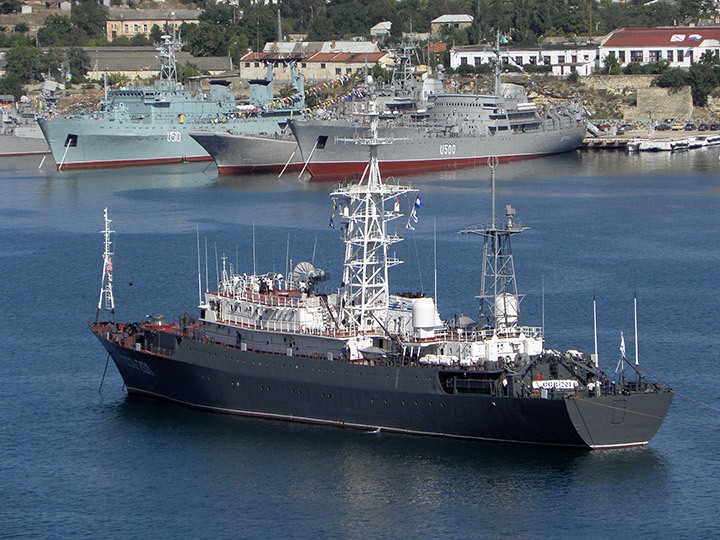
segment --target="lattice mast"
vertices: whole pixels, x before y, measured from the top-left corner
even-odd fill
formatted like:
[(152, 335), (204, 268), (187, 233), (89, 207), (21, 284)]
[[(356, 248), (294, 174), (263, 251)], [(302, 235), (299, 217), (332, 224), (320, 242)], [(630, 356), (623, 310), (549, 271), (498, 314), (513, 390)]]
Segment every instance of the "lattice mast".
[(518, 295), (511, 244), (511, 236), (528, 229), (515, 220), (515, 210), (508, 204), (505, 208), (505, 221), (499, 224), (495, 214), (496, 203), (495, 172), (498, 158), (489, 158), (488, 162), (491, 172), (491, 219), (489, 225), (465, 229), (460, 233), (477, 234), (484, 236), (483, 265), (481, 281), (480, 308), (479, 316), (481, 323), (501, 331), (521, 326), (519, 305), (522, 297)]
[(104, 207), (104, 214), (105, 228), (101, 232), (104, 238), (103, 267), (101, 287), (96, 316), (96, 323), (100, 322), (101, 312), (108, 312), (112, 313), (113, 322), (115, 322), (115, 309), (112, 289), (113, 273), (113, 264), (112, 260), (114, 255), (113, 239), (111, 235), (115, 235), (115, 231), (110, 230), (110, 225), (111, 221), (108, 217), (107, 207)]
[(172, 88), (177, 84), (176, 57), (176, 53), (182, 50), (183, 44), (177, 35), (177, 28), (173, 25), (172, 35), (164, 35), (160, 37), (162, 41), (156, 50), (159, 52), (158, 56), (161, 62), (160, 81)]
[[(388, 247), (403, 239), (395, 234), (388, 234), (386, 223), (403, 215), (399, 210), (398, 196), (417, 191), (405, 186), (384, 184), (380, 174), (377, 154), (378, 146), (391, 143), (392, 139), (381, 139), (377, 137), (377, 116), (373, 116), (371, 122), (371, 137), (366, 139), (351, 139), (347, 141), (369, 146), (370, 159), (365, 172), (357, 184), (340, 187), (330, 194), (339, 208), (344, 230), (345, 253), (343, 270), (342, 309), (341, 320), (346, 327), (361, 331), (368, 331), (378, 327), (377, 321), (386, 321), (389, 302), (388, 269), (403, 262), (393, 256), (388, 255)], [(392, 210), (386, 210), (384, 204), (393, 200)]]

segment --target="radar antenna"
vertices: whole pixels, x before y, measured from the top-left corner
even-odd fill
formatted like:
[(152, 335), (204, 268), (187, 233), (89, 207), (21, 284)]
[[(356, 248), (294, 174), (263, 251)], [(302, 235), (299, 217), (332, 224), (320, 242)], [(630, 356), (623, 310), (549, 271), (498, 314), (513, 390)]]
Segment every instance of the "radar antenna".
[(112, 290), (113, 272), (113, 265), (112, 261), (114, 253), (113, 240), (111, 236), (115, 234), (115, 231), (110, 230), (109, 226), (111, 221), (108, 217), (107, 206), (104, 209), (104, 216), (105, 226), (104, 230), (100, 231), (104, 237), (103, 269), (100, 294), (96, 316), (96, 323), (100, 323), (100, 318), (103, 311), (112, 313), (113, 322), (115, 322), (115, 310)]

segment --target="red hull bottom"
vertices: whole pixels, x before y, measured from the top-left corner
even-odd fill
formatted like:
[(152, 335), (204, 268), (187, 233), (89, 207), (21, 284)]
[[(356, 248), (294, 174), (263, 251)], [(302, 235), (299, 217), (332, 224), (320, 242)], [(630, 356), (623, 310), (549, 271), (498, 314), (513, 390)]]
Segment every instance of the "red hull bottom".
[(135, 166), (164, 165), (163, 164), (211, 161), (210, 156), (195, 156), (193, 157), (180, 157), (164, 158), (144, 160), (117, 160), (107, 161), (66, 163), (61, 166), (56, 165), (58, 170), (73, 169), (111, 168)]
[[(379, 166), (382, 174), (412, 174), (420, 171), (425, 172), (440, 171), (488, 165), (488, 157), (474, 157), (472, 158), (437, 160), (402, 161), (380, 161)], [(367, 164), (363, 162), (322, 162), (322, 163), (309, 163), (307, 169), (314, 179), (328, 179), (358, 177), (363, 173)], [(547, 156), (552, 154), (530, 154), (506, 156), (497, 156), (498, 162), (511, 162)]]

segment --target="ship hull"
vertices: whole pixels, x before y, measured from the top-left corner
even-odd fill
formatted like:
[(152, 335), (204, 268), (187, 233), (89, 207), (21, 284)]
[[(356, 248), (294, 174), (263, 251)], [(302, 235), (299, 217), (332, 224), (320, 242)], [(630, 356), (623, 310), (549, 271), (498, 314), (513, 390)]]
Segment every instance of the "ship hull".
[(39, 155), (46, 155), (50, 153), (47, 143), (44, 138), (25, 137), (14, 135), (0, 135), (0, 157), (13, 157)]
[[(407, 127), (379, 128), (379, 138), (393, 139), (392, 144), (382, 145), (377, 149), (381, 174), (409, 173), (419, 171), (433, 171), (487, 165), (489, 157), (496, 157), (500, 161), (513, 161), (572, 151), (580, 145), (586, 130), (585, 122), (566, 119), (563, 125), (553, 129), (518, 132), (514, 133), (509, 130), (491, 135), (464, 136), (431, 135), (423, 128)], [(329, 123), (306, 121), (290, 121), (291, 125), (305, 160), (310, 158), (307, 169), (313, 177), (349, 177), (362, 175), (367, 163), (367, 149), (353, 143), (352, 139), (364, 134), (366, 130), (347, 123)]]
[[(227, 129), (229, 124), (162, 122), (151, 123), (137, 122), (118, 122), (106, 119), (74, 118), (52, 118), (38, 120), (58, 169), (101, 168), (135, 166), (212, 160), (210, 155), (189, 135), (190, 131)], [(268, 118), (249, 121), (233, 121), (234, 129), (242, 129), (252, 133), (279, 131), (278, 120)]]
[(300, 170), (303, 163), (296, 141), (287, 139), (229, 133), (220, 133), (192, 132), (191, 136), (202, 146), (215, 162), (220, 175), (241, 174), (263, 172), (274, 172)]
[(645, 445), (659, 429), (672, 400), (672, 392), (586, 398), (544, 399), (446, 393), (439, 382), (439, 369), (420, 367), (373, 366), (251, 352), (182, 338), (170, 355), (160, 355), (123, 346), (97, 335), (113, 359), (130, 393), (160, 399), (203, 410), (285, 420), (334, 425), (364, 429), (499, 442), (561, 446), (587, 449)]

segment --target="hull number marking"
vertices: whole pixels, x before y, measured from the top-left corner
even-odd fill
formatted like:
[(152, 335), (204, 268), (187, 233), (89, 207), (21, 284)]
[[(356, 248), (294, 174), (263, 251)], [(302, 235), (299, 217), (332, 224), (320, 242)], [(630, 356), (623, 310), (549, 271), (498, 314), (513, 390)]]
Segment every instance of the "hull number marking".
[(175, 142), (180, 142), (181, 140), (181, 132), (177, 131), (168, 131), (167, 134), (167, 141), (172, 143)]
[(456, 145), (454, 144), (442, 144), (440, 147), (440, 155), (454, 155), (456, 152)]

